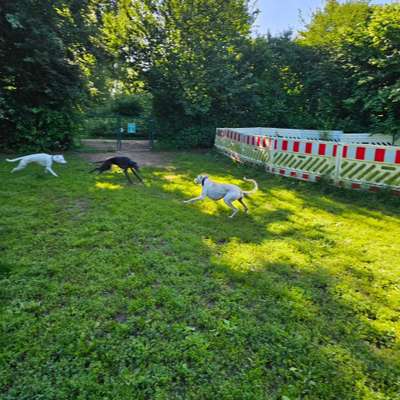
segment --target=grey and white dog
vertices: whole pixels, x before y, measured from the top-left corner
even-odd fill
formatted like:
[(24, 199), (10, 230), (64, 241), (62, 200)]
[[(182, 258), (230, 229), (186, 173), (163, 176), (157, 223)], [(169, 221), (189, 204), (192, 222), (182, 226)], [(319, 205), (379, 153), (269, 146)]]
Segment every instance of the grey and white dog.
[(201, 200), (205, 199), (207, 197), (213, 200), (218, 200), (223, 199), (226, 205), (231, 208), (233, 211), (229, 218), (233, 218), (239, 210), (231, 203), (237, 200), (242, 204), (247, 214), (248, 208), (243, 200), (244, 196), (249, 195), (254, 193), (258, 190), (258, 186), (256, 181), (252, 179), (242, 178), (246, 181), (252, 182), (254, 184), (254, 188), (250, 191), (244, 191), (237, 186), (232, 184), (217, 183), (209, 179), (207, 175), (199, 175), (193, 180), (197, 184), (202, 185), (202, 191), (200, 196), (184, 201), (184, 203), (192, 203)]
[(7, 159), (6, 161), (10, 162), (14, 162), (19, 161), (19, 165), (10, 172), (18, 171), (24, 169), (28, 164), (32, 163), (36, 163), (45, 167), (45, 172), (49, 172), (53, 175), (57, 177), (58, 175), (53, 171), (52, 167), (53, 161), (61, 164), (65, 164), (67, 163), (63, 156), (64, 155), (51, 155), (44, 153), (37, 153), (39, 154), (34, 154), (21, 157), (13, 159)]

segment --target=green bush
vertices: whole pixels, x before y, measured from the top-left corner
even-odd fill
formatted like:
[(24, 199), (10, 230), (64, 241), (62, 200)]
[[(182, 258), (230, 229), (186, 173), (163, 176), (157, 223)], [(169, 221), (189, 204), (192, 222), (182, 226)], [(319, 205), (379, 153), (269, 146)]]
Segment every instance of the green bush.
[(134, 117), (138, 116), (143, 113), (144, 109), (142, 104), (140, 102), (140, 98), (133, 96), (124, 96), (115, 100), (115, 102), (112, 106), (112, 111), (116, 114), (123, 116)]
[(83, 124), (84, 128), (85, 136), (97, 138), (98, 137), (114, 138), (116, 133), (117, 122), (116, 118), (109, 118), (103, 117), (105, 118), (89, 118), (85, 120)]
[(21, 116), (15, 118), (12, 124), (9, 125), (9, 130), (5, 140), (1, 142), (1, 151), (8, 151), (17, 149), (21, 152), (50, 151), (55, 150), (65, 150), (73, 146), (74, 140), (74, 135), (78, 130), (78, 120), (77, 116), (67, 112), (51, 110), (44, 108), (35, 108)]
[(215, 131), (215, 127), (205, 126), (193, 126), (172, 132), (170, 130), (168, 135), (164, 134), (156, 138), (159, 140), (161, 147), (173, 147), (178, 149), (201, 148), (208, 148), (212, 147), (214, 143)]

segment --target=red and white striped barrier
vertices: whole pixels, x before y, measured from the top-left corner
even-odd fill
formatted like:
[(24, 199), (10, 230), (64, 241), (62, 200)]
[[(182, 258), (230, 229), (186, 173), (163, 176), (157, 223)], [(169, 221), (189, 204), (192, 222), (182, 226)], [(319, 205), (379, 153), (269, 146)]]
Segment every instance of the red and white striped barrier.
[(217, 130), (216, 140), (215, 144), (218, 149), (233, 158), (247, 162), (265, 165), (266, 170), (271, 173), (308, 181), (317, 181), (324, 177), (332, 181), (337, 185), (357, 189), (365, 189), (373, 192), (388, 188), (400, 194), (400, 148), (396, 146), (383, 146), (367, 144), (347, 143), (341, 143), (325, 141), (284, 138), (276, 138), (240, 132), (227, 128)]

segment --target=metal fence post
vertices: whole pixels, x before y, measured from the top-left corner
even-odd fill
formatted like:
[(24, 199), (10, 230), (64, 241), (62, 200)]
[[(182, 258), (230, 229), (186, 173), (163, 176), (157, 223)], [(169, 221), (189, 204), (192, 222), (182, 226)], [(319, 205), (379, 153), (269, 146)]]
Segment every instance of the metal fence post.
[(122, 140), (123, 130), (120, 116), (118, 116), (117, 120), (116, 135), (117, 137), (116, 150), (119, 151), (122, 149)]
[(342, 160), (343, 148), (343, 144), (339, 143), (337, 143), (337, 147), (335, 163), (334, 180), (335, 184), (337, 184), (340, 180), (340, 176)]
[(155, 124), (153, 120), (151, 118), (149, 125), (150, 130), (149, 135), (150, 146), (152, 150), (154, 147), (154, 134)]
[(272, 169), (274, 166), (275, 145), (275, 140), (277, 140), (277, 137), (269, 137), (270, 143), (269, 150), (268, 148), (269, 154), (269, 159), (268, 163), (270, 171), (272, 171)]

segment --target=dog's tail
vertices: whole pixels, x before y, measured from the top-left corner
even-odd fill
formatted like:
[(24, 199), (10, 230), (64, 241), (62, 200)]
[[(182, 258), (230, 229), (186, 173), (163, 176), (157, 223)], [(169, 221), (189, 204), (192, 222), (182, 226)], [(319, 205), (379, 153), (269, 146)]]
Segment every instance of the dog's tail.
[(6, 159), (7, 162), (15, 162), (20, 160), (25, 157), (18, 157), (20, 158), (10, 159)]
[(251, 182), (254, 184), (254, 188), (252, 190), (248, 191), (242, 191), (243, 194), (247, 196), (247, 195), (254, 194), (258, 189), (258, 185), (256, 181), (252, 179), (247, 179), (246, 177), (242, 178), (246, 181)]

